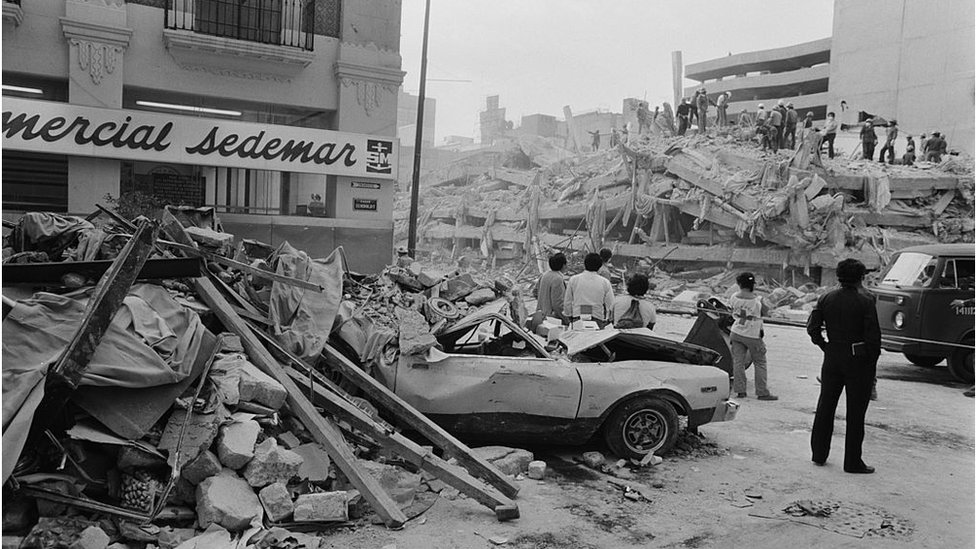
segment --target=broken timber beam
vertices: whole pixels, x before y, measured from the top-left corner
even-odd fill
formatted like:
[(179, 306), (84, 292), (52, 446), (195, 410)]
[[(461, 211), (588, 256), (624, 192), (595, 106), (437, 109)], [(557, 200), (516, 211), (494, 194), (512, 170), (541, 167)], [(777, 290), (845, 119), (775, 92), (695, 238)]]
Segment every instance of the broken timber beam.
[[(494, 511), (498, 520), (502, 521), (518, 518), (519, 514), (518, 507), (510, 500), (483, 484), (459, 467), (453, 466), (399, 433), (386, 431), (360, 409), (337, 394), (313, 382), (311, 388), (318, 401), (328, 412), (351, 423), (353, 427), (362, 431), (382, 445), (398, 454), (409, 462), (432, 475)], [(293, 369), (287, 371), (297, 383), (308, 389), (310, 381), (308, 375)]]
[(516, 497), (520, 489), (500, 471), (485, 460), (473, 454), (471, 449), (400, 398), (394, 393), (354, 364), (331, 345), (326, 344), (322, 352), (328, 363), (335, 368), (345, 377), (381, 405), (455, 459), (473, 475), (487, 482), (509, 497)]
[(399, 528), (407, 521), (407, 517), (392, 498), (387, 494), (373, 477), (358, 464), (356, 457), (339, 430), (332, 421), (320, 415), (286, 371), (260, 342), (242, 318), (237, 314), (212, 282), (206, 278), (196, 278), (194, 282), (195, 289), (201, 298), (213, 311), (226, 328), (239, 336), (250, 361), (281, 384), (286, 389), (289, 408), (310, 432), (315, 441), (323, 445), (332, 459), (353, 485), (366, 499), (388, 527)]

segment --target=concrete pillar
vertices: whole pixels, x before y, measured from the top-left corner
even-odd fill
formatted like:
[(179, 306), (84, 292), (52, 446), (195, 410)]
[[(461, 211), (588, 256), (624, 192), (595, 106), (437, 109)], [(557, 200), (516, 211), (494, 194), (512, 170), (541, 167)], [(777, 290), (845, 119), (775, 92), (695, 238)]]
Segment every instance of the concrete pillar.
[(673, 87), (673, 101), (672, 108), (675, 110), (680, 103), (682, 98), (683, 66), (682, 57), (682, 53), (680, 50), (672, 51)]
[[(120, 0), (106, 0), (102, 2), (90, 2), (82, 0), (67, 0), (65, 4), (65, 16), (60, 19), (62, 30), (69, 47), (69, 102), (73, 104), (120, 109), (122, 105), (124, 53), (133, 31), (126, 27), (125, 4)], [(103, 202), (105, 194), (120, 195), (120, 161), (85, 157), (68, 157), (68, 211), (72, 213), (90, 213), (98, 202)]]

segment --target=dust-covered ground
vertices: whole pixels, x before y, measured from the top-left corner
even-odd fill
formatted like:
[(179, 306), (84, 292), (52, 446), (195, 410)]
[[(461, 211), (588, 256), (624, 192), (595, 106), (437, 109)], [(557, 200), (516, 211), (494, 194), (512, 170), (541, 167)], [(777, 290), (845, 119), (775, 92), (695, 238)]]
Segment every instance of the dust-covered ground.
[[(631, 500), (607, 475), (577, 464), (573, 459), (584, 451), (605, 448), (533, 448), (550, 466), (546, 481), (522, 480), (519, 498), (521, 519), (499, 524), (492, 513), (469, 499), (438, 500), (432, 508), (396, 533), (377, 526), (339, 530), (324, 535), (335, 548), (495, 548), (489, 537), (517, 549), (662, 547), (667, 548), (827, 548), (852, 547), (959, 548), (974, 547), (974, 400), (961, 394), (966, 387), (952, 380), (944, 365), (929, 369), (912, 366), (903, 356), (885, 353), (879, 364), (878, 399), (868, 408), (864, 460), (878, 469), (874, 475), (851, 475), (842, 471), (845, 403), (841, 399), (830, 460), (824, 468), (810, 462), (809, 435), (819, 389), (817, 380), (821, 356), (800, 328), (768, 326), (769, 385), (780, 401), (755, 401), (750, 368), (749, 393), (735, 422), (703, 425), (700, 438), (683, 433), (678, 450), (657, 467), (634, 471), (635, 478), (624, 481), (641, 496)], [(793, 518), (782, 511), (798, 500), (834, 505), (830, 518)], [(691, 317), (661, 316), (656, 329), (682, 337), (693, 324)], [(877, 526), (866, 535), (855, 537), (866, 522)]]

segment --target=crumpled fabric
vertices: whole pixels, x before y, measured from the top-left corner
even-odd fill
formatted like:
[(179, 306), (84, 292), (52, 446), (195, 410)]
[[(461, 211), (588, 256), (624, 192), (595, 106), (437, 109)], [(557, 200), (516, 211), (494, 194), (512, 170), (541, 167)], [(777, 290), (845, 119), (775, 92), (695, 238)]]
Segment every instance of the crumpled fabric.
[[(132, 287), (102, 338), (80, 380), (80, 385), (140, 388), (176, 383), (188, 376), (206, 330), (196, 313), (182, 307), (161, 286), (141, 284)], [(91, 290), (64, 295), (41, 292), (17, 303), (2, 323), (2, 374), (3, 482), (7, 479), (18, 459), (29, 429), (33, 414), (43, 395), (43, 381), (49, 366), (57, 360), (83, 321)]]
[[(29, 212), (19, 219), (10, 240), (15, 252), (30, 251), (45, 251), (54, 262), (62, 259), (62, 254), (68, 248), (76, 244), (80, 236), (89, 234), (96, 230), (93, 224), (82, 218), (45, 212)], [(65, 259), (78, 260), (69, 254)], [(97, 244), (94, 249), (97, 253)]]
[(285, 241), (276, 253), (275, 269), (278, 274), (314, 283), (324, 288), (322, 292), (295, 286), (287, 283), (275, 281), (272, 286), (269, 307), (270, 318), (274, 325), (275, 337), (284, 347), (301, 358), (314, 362), (324, 347), (333, 328), (341, 299), (344, 263), (341, 259), (341, 246), (325, 259), (312, 259), (303, 251), (299, 251)]

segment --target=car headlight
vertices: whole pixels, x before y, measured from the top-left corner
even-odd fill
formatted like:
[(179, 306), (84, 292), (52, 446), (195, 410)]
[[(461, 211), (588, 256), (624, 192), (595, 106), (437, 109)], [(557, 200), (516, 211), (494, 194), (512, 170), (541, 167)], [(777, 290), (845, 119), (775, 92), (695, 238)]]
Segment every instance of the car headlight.
[(903, 329), (905, 322), (905, 314), (901, 311), (899, 311), (894, 314), (893, 320), (893, 324), (896, 329)]

